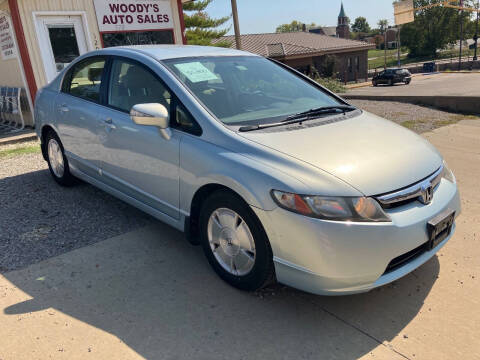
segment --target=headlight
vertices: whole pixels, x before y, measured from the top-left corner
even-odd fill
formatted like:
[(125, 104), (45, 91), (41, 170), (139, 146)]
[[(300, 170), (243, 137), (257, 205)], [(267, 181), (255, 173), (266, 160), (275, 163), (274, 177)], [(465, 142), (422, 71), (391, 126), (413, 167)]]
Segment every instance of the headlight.
[(457, 182), (453, 173), (448, 167), (446, 162), (444, 160), (443, 162), (443, 172), (442, 177), (447, 180), (454, 184)]
[(367, 222), (390, 222), (391, 220), (381, 207), (377, 201), (372, 198), (366, 197), (336, 197), (314, 196), (308, 196), (288, 193), (276, 190), (272, 190), (271, 194), (274, 200), (280, 207), (303, 215), (327, 220), (338, 221)]

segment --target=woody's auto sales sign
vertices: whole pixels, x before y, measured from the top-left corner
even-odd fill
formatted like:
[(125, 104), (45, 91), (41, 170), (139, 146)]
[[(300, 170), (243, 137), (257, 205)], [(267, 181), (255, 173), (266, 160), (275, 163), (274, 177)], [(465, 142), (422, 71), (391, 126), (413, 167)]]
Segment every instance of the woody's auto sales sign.
[(169, 0), (94, 0), (95, 8), (100, 32), (126, 31), (153, 30), (169, 28), (173, 28), (173, 22), (171, 5)]

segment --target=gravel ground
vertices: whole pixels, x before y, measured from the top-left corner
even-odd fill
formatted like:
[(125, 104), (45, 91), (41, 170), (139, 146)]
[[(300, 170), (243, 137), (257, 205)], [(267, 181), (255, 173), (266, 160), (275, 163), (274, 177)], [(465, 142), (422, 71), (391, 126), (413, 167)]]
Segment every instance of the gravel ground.
[[(135, 229), (146, 225), (156, 220), (144, 213), (92, 186), (82, 183), (70, 188), (59, 187), (51, 178), (47, 165), (40, 153), (36, 153), (0, 159), (0, 273), (25, 267), (31, 264)], [(7, 147), (11, 149), (16, 145), (7, 145), (0, 148), (0, 152)], [(26, 142), (16, 146), (27, 146)]]
[[(157, 221), (148, 215), (92, 186), (81, 182), (72, 188), (64, 188), (57, 185), (51, 177), (46, 163), (39, 152), (28, 154), (0, 157), (0, 273), (25, 267), (31, 264), (135, 229)], [(444, 125), (453, 123), (468, 117), (410, 104), (378, 101), (355, 101), (351, 102), (361, 108), (402, 124), (418, 132), (423, 132)], [(39, 144), (35, 140), (21, 143), (0, 146), (0, 152)]]
[(418, 133), (427, 132), (439, 127), (449, 125), (465, 119), (480, 119), (479, 117), (448, 112), (428, 107), (415, 105), (406, 103), (385, 101), (355, 100), (349, 100), (349, 102), (358, 107), (367, 111), (396, 122)]

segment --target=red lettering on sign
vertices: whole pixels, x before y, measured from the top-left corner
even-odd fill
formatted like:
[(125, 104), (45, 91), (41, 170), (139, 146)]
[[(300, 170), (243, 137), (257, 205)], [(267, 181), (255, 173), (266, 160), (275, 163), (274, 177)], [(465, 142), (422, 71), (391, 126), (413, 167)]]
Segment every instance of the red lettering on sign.
[(114, 12), (119, 12), (119, 4), (109, 4), (110, 10), (111, 12), (116, 13)]

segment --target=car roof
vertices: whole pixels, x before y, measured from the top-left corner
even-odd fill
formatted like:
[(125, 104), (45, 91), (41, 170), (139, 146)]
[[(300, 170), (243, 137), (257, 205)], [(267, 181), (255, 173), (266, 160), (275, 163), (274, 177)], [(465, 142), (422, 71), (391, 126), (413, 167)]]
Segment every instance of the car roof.
[(146, 54), (158, 60), (163, 60), (176, 58), (193, 57), (216, 56), (259, 56), (254, 54), (234, 49), (210, 46), (182, 45), (137, 45), (135, 46), (126, 46), (105, 48), (105, 50), (124, 50), (133, 51)]

